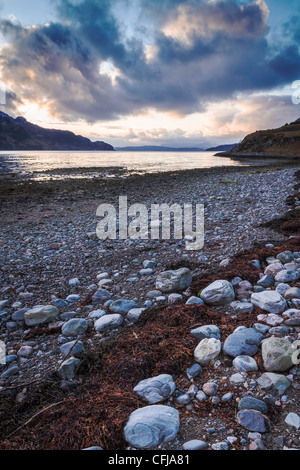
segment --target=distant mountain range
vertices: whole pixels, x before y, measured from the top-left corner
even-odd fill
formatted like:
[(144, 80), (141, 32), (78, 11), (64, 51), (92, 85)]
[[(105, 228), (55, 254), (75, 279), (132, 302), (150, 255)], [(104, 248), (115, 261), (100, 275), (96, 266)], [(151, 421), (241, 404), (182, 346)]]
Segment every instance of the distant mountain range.
[(247, 135), (241, 143), (229, 151), (222, 154), (220, 156), (240, 157), (244, 158), (244, 157), (287, 158), (300, 158), (300, 119), (299, 119), (289, 124), (286, 124), (280, 128), (257, 131), (251, 134)]
[(118, 151), (122, 151), (133, 152), (137, 151), (144, 152), (150, 151), (149, 152), (191, 152), (215, 151), (228, 151), (238, 144), (232, 144), (228, 145), (222, 145), (206, 149), (202, 148), (194, 147), (181, 147), (177, 148), (161, 146), (133, 146), (121, 147), (115, 149)]
[(204, 149), (202, 148), (190, 148), (186, 147), (178, 148), (169, 147), (161, 146), (129, 146), (127, 147), (122, 147), (116, 148), (116, 150), (121, 151), (125, 151), (132, 152), (136, 151), (145, 152), (151, 152), (155, 151), (162, 152), (195, 152), (204, 151)]
[(79, 151), (83, 150), (88, 151), (112, 151), (115, 149), (110, 145), (101, 141), (93, 142), (87, 138), (75, 134), (69, 131), (49, 129), (42, 128), (29, 122), (24, 117), (18, 117), (15, 119), (8, 115), (0, 111), (0, 150), (48, 150)]
[(212, 147), (207, 149), (207, 151), (220, 151), (218, 152), (225, 151), (229, 151), (231, 150), (238, 145), (237, 142), (236, 144), (220, 145), (216, 147)]

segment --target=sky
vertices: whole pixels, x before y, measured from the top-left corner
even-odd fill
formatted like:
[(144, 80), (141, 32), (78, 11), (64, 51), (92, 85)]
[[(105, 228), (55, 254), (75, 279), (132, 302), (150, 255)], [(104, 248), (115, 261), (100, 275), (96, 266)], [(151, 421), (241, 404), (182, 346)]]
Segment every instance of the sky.
[(293, 104), (292, 97), (300, 77), (300, 0), (42, 0), (0, 0), (0, 68), (1, 88), (7, 92), (0, 109), (14, 117), (21, 115), (34, 123), (48, 128), (67, 129), (95, 140), (104, 140), (115, 146), (163, 145), (175, 147), (201, 147), (238, 142), (247, 134), (256, 130), (277, 127), (300, 117), (300, 105)]

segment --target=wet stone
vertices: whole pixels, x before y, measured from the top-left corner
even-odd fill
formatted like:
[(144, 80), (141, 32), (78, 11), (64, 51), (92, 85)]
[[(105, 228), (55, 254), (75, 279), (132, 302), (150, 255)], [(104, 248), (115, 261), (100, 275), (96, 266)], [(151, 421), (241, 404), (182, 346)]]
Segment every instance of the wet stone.
[(264, 337), (253, 328), (245, 328), (235, 332), (228, 337), (225, 341), (223, 348), (225, 353), (233, 357), (244, 355), (252, 356), (255, 355), (258, 349), (263, 338)]
[(138, 449), (148, 449), (166, 442), (172, 441), (177, 435), (179, 428), (179, 413), (176, 409), (163, 405), (150, 405), (133, 411), (130, 416), (124, 429), (125, 438), (130, 445)]
[(267, 404), (263, 401), (250, 396), (246, 396), (242, 398), (241, 399), (238, 404), (238, 408), (239, 410), (248, 409), (252, 409), (260, 412), (264, 414), (268, 414), (268, 408)]
[(161, 375), (143, 380), (137, 384), (134, 388), (134, 392), (142, 399), (150, 404), (157, 403), (171, 396), (175, 390), (176, 386), (171, 375), (165, 374), (161, 374)]
[(237, 420), (240, 425), (246, 429), (250, 431), (258, 432), (263, 433), (270, 431), (271, 425), (270, 420), (264, 415), (260, 412), (255, 410), (243, 410), (238, 412), (237, 416)]
[(258, 366), (256, 362), (252, 357), (243, 355), (245, 356), (237, 356), (233, 361), (233, 366), (237, 371), (242, 372), (247, 372), (256, 371), (258, 370)]

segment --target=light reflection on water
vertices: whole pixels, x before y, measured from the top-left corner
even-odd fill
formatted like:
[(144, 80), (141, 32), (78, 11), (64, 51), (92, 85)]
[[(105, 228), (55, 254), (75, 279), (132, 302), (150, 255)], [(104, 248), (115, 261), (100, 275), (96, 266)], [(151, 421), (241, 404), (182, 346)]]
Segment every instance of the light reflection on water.
[(222, 166), (242, 166), (242, 163), (223, 157), (216, 157), (214, 152), (124, 152), (120, 151), (110, 152), (92, 152), (24, 151), (0, 151), (0, 175), (16, 174), (21, 177), (27, 177), (35, 179), (60, 179), (68, 177), (75, 178), (82, 178), (100, 176), (111, 177), (136, 173), (147, 173), (207, 168)]

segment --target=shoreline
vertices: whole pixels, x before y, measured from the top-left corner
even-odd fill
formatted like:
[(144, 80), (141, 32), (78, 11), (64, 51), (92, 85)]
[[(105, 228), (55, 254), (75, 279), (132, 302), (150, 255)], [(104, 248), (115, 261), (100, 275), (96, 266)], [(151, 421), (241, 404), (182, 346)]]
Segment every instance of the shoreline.
[[(196, 168), (165, 170), (166, 171), (154, 170), (149, 171), (129, 169), (124, 166), (113, 166), (109, 165), (105, 166), (84, 167), (76, 166), (68, 168), (63, 167), (54, 169), (36, 170), (31, 173), (25, 173), (18, 171), (0, 173), (0, 182), (7, 187), (7, 182), (13, 184), (27, 182), (41, 182), (48, 183), (54, 181), (65, 181), (94, 180), (110, 182), (120, 178), (125, 179), (169, 176), (176, 174), (188, 174), (217, 171), (241, 170), (245, 168), (269, 168), (281, 166), (286, 167), (300, 165), (300, 161), (292, 159), (288, 160), (284, 158), (273, 158), (253, 156), (246, 156), (242, 158), (235, 158), (235, 155), (227, 155), (226, 152), (214, 155), (229, 158), (233, 161), (232, 165), (221, 165), (204, 168)], [(235, 161), (239, 161), (239, 165), (234, 164)]]
[[(121, 175), (128, 170), (124, 167), (108, 167), (82, 168), (50, 170), (45, 170), (45, 173), (49, 174), (49, 179), (19, 178), (17, 174), (0, 174), (0, 179), (1, 183), (0, 190), (0, 203), (7, 190), (13, 189), (15, 195), (18, 191), (22, 194), (28, 190), (31, 193), (37, 190), (43, 191), (43, 187), (52, 187), (56, 190), (68, 186), (68, 190), (73, 190), (84, 187), (92, 190), (99, 184), (100, 186), (107, 185), (108, 187), (126, 182), (137, 182), (141, 181), (142, 184), (148, 180), (168, 180), (168, 178), (178, 177), (184, 179), (189, 176), (196, 177), (204, 177), (214, 174), (218, 176), (234, 172), (238, 173), (272, 171), (278, 169), (296, 168), (300, 167), (300, 161), (277, 161), (271, 160), (268, 162), (262, 161), (258, 164), (250, 160), (242, 166), (220, 166), (208, 168), (173, 170), (160, 172), (138, 173), (132, 171), (126, 176)], [(67, 175), (59, 179), (54, 179), (50, 176), (59, 172), (64, 174), (71, 170), (73, 172), (80, 172), (80, 178), (72, 178)], [(100, 176), (88, 176), (88, 174), (97, 170), (100, 172)], [(117, 172), (118, 174), (112, 177), (106, 177), (109, 171)]]
[[(56, 422), (55, 409), (44, 414), (44, 422), (53, 423), (55, 448), (82, 448), (93, 443), (112, 450), (114, 445), (123, 445), (123, 425), (130, 411), (143, 406), (131, 390), (144, 368), (153, 375), (172, 371), (178, 390), (186, 390), (191, 383), (185, 377), (183, 364), (191, 365), (194, 341), (188, 333), (194, 324), (217, 322), (225, 338), (236, 326), (251, 325), (256, 317), (231, 316), (228, 326), (226, 315), (234, 313), (229, 309), (225, 315), (221, 312), (183, 305), (190, 295), (195, 295), (211, 280), (239, 275), (248, 282), (249, 268), (240, 264), (238, 254), (255, 246), (268, 255), (274, 252), (263, 247), (267, 242), (288, 247), (289, 235), (261, 226), (271, 219), (279, 220), (289, 210), (285, 200), (294, 192), (296, 165), (287, 165), (280, 169), (276, 165), (204, 169), (137, 176), (107, 182), (87, 179), (43, 182), (27, 181), (6, 187), (14, 190), (5, 195), (5, 188), (1, 186), (1, 243), (0, 262), (1, 300), (8, 300), (0, 327), (0, 339), (7, 343), (9, 355), (17, 357), (10, 363), (18, 372), (0, 380), (0, 404), (12, 413), (19, 410), (15, 424), (3, 422), (4, 439), (0, 442), (0, 448), (45, 448), (50, 440), (46, 430), (42, 431), (36, 420), (15, 434), (16, 429), (43, 407), (66, 400), (59, 408), (66, 418), (64, 434)], [(206, 241), (202, 252), (186, 252), (181, 241), (100, 241), (93, 238), (96, 222), (95, 211), (99, 203), (115, 203), (118, 195), (128, 194), (130, 201), (139, 203), (188, 201), (203, 202), (206, 208)], [(94, 330), (94, 323), (88, 314), (103, 307), (102, 303), (94, 305), (91, 299), (99, 281), (97, 274), (105, 272), (113, 283), (107, 286), (114, 299), (136, 299), (140, 309), (148, 299), (147, 293), (155, 288), (155, 281), (159, 273), (167, 269), (176, 269), (185, 266), (193, 271), (193, 284), (178, 306), (167, 300), (153, 301), (152, 307), (143, 313), (136, 327), (125, 323), (125, 328), (110, 336), (99, 337)], [(206, 434), (206, 440), (210, 446), (222, 440), (231, 428), (239, 435), (234, 420), (235, 402), (214, 407), (212, 403), (195, 404), (189, 421), (187, 408), (172, 401), (172, 406), (177, 406), (181, 415), (181, 437), (174, 445), (181, 446), (183, 441), (194, 435), (190, 427), (203, 434), (201, 426), (226, 428), (225, 434)], [(74, 380), (62, 382), (56, 373), (65, 356), (60, 351), (62, 337), (61, 328), (69, 318), (86, 319), (89, 325), (87, 332), (77, 338), (85, 344), (79, 370)], [(20, 317), (20, 310), (37, 305), (53, 304), (56, 298), (63, 300), (59, 308), (59, 317), (53, 323), (28, 327)], [(76, 428), (76, 420), (85, 419), (85, 402), (95, 414), (95, 434), (102, 407), (108, 413), (101, 440)], [(222, 376), (232, 374), (228, 360), (222, 356), (222, 368), (206, 367), (198, 385), (214, 379), (221, 383)], [(140, 274), (146, 260), (155, 261), (154, 273)], [(32, 348), (32, 355), (21, 358), (17, 353), (22, 346)], [(24, 440), (24, 435), (39, 434), (38, 442)], [(170, 358), (163, 346), (165, 341), (175, 358)], [(155, 338), (151, 339), (152, 329), (155, 337), (165, 338), (156, 346)], [(242, 392), (229, 385), (235, 397)], [(69, 280), (79, 278), (80, 284), (70, 285)], [(131, 343), (134, 351), (143, 348), (138, 355), (129, 351)], [(65, 301), (70, 295), (78, 298), (70, 303)], [(100, 384), (103, 388), (103, 399), (98, 397)], [(207, 418), (212, 409), (216, 409), (215, 417)], [(106, 404), (120, 403), (119, 416), (115, 405)], [(179, 344), (168, 343), (173, 336)], [(26, 388), (23, 397), (16, 395)], [(6, 371), (10, 365), (1, 369), (1, 374)], [(251, 275), (258, 279), (257, 271)], [(13, 432), (12, 441), (7, 437)], [(69, 443), (66, 435), (72, 436)]]
[(300, 155), (294, 155), (296, 156), (288, 155), (271, 154), (257, 153), (246, 153), (240, 152), (234, 153), (228, 152), (224, 151), (226, 152), (219, 152), (214, 155), (216, 156), (229, 158), (233, 160), (243, 161), (246, 159), (269, 159), (274, 161), (291, 162), (291, 163), (296, 161), (300, 159)]

